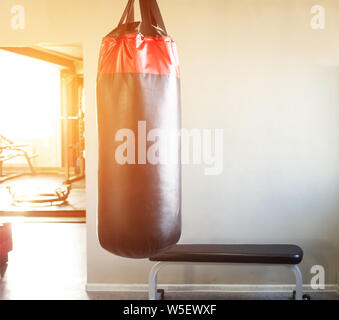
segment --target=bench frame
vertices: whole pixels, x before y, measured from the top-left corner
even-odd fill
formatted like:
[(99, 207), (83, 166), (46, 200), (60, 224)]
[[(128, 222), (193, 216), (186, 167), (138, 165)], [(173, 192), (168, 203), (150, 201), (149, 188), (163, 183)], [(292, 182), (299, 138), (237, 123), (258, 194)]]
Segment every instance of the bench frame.
[(158, 273), (163, 267), (179, 265), (222, 265), (249, 265), (284, 266), (288, 267), (293, 273), (295, 277), (296, 281), (295, 300), (303, 300), (303, 283), (302, 274), (298, 266), (299, 265), (278, 264), (274, 264), (238, 263), (223, 263), (217, 262), (219, 263), (213, 262), (192, 262), (166, 261), (162, 261), (155, 264), (152, 268), (149, 274), (149, 300), (161, 300), (161, 296), (158, 292), (157, 285), (157, 279)]
[(5, 144), (0, 144), (0, 183), (5, 182), (5, 181), (19, 177), (26, 173), (20, 173), (7, 175), (3, 175), (3, 166), (4, 162), (19, 157), (24, 157), (28, 163), (32, 176), (36, 173), (31, 160), (39, 156), (36, 154), (29, 155), (25, 148), (30, 146), (28, 145), (30, 144), (15, 145), (14, 142), (1, 135), (0, 136), (0, 142), (4, 140)]
[[(25, 174), (26, 173), (20, 173), (8, 175), (3, 175), (3, 163), (6, 161), (19, 157), (24, 157), (26, 160), (29, 166), (32, 175), (35, 175), (36, 173), (31, 160), (37, 157), (39, 155), (33, 154), (34, 155), (30, 155), (25, 151), (20, 149), (14, 148), (12, 148), (0, 147), (0, 183), (5, 182), (5, 181), (19, 177)], [(2, 153), (1, 149), (8, 150), (16, 152), (2, 157)]]

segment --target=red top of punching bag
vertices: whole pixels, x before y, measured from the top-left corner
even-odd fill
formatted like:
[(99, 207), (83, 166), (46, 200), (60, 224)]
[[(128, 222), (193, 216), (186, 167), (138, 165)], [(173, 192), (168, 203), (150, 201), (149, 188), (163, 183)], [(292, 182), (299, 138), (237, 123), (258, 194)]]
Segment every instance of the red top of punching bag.
[(159, 8), (155, 0), (140, 0), (140, 6), (142, 18), (142, 22), (134, 22), (134, 0), (129, 0), (128, 4), (117, 28), (113, 30), (110, 34), (103, 38), (101, 47), (98, 71), (99, 74), (131, 73), (144, 74), (164, 75), (180, 77), (179, 61), (175, 42), (168, 36)]
[(158, 38), (146, 36), (146, 37), (140, 34), (127, 34), (117, 38), (105, 37), (102, 41), (98, 72), (102, 74), (127, 73), (153, 74), (160, 75), (173, 75), (179, 78), (180, 74), (179, 64), (176, 45), (169, 37), (158, 37)]

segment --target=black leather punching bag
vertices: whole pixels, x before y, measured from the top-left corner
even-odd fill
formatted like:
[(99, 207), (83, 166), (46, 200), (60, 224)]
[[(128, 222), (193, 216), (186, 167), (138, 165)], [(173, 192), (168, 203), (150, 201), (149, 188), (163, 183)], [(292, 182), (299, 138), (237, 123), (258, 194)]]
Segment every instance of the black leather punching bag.
[[(181, 232), (181, 190), (180, 137), (172, 132), (178, 133), (180, 126), (180, 94), (179, 67), (176, 46), (172, 39), (168, 36), (156, 0), (140, 0), (142, 22), (134, 22), (134, 1), (130, 0), (125, 10), (118, 27), (103, 39), (101, 48), (97, 84), (97, 98), (99, 141), (98, 227), (99, 242), (103, 248), (117, 255), (133, 258), (146, 258), (159, 253), (178, 242)], [(170, 157), (172, 161), (160, 155), (161, 150)], [(170, 131), (172, 138), (168, 139)]]

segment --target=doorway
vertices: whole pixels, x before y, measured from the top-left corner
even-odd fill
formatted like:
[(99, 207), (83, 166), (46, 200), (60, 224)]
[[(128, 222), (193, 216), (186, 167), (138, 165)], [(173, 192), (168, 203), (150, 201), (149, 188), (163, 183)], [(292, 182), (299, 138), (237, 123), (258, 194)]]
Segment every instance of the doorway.
[(85, 203), (85, 126), (83, 66), (83, 56), (81, 44), (66, 44), (41, 43), (30, 47), (0, 47), (0, 66), (2, 71), (0, 75), (1, 94), (0, 102), (0, 217), (30, 217), (64, 219), (79, 219), (83, 222), (86, 216)]

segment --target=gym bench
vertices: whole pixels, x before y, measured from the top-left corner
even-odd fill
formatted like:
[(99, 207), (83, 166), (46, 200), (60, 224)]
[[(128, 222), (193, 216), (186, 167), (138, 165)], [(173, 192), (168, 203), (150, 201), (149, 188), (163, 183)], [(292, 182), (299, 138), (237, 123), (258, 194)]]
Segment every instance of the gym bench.
[(301, 248), (295, 245), (228, 245), (206, 244), (196, 244), (192, 245), (176, 245), (172, 247), (167, 251), (159, 255), (150, 258), (150, 261), (157, 262), (152, 268), (149, 275), (149, 300), (160, 300), (164, 298), (164, 290), (157, 290), (157, 275), (161, 268), (174, 265), (215, 264), (242, 264), (286, 266), (293, 272), (296, 280), (296, 289), (293, 296), (296, 300), (300, 300), (309, 298), (307, 295), (303, 296), (303, 284), (302, 275), (298, 265), (302, 260), (303, 256), (303, 252)]
[(25, 148), (30, 145), (17, 145), (12, 141), (8, 139), (2, 135), (0, 135), (0, 183), (22, 176), (25, 173), (20, 173), (8, 175), (3, 175), (3, 163), (18, 157), (24, 157), (28, 164), (32, 174), (33, 175), (36, 173), (31, 160), (39, 156), (36, 154), (29, 155)]

